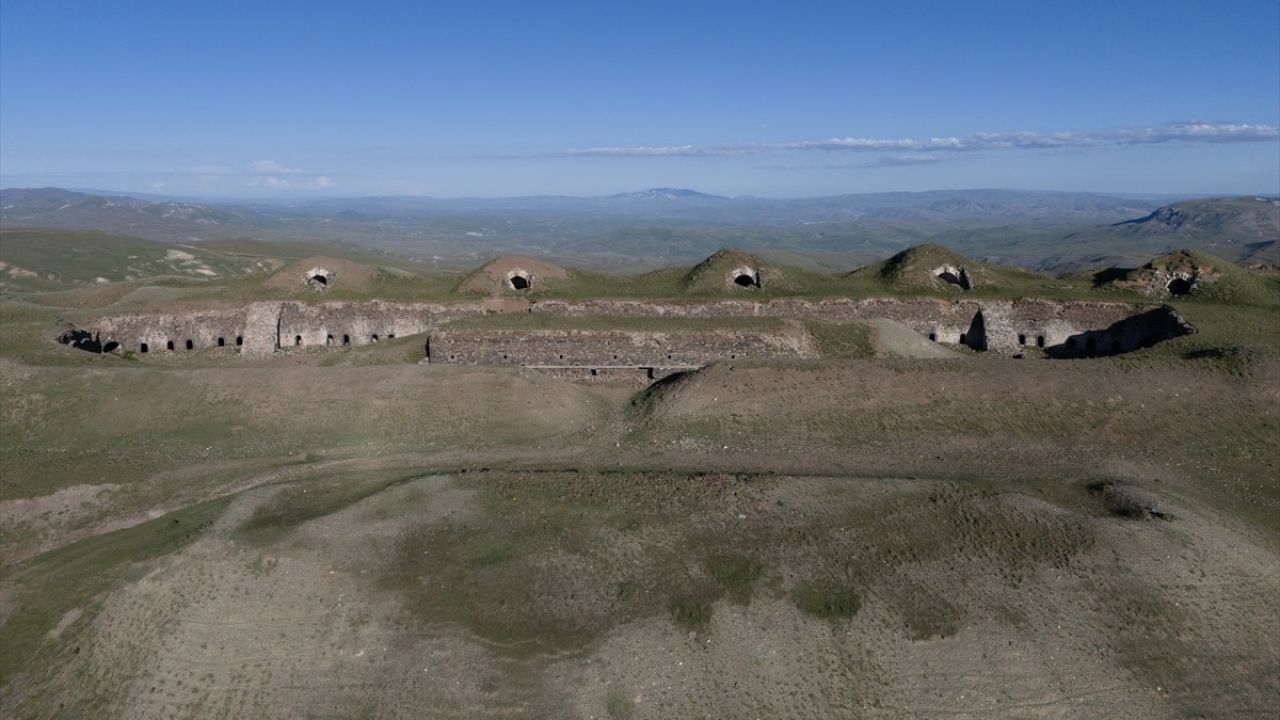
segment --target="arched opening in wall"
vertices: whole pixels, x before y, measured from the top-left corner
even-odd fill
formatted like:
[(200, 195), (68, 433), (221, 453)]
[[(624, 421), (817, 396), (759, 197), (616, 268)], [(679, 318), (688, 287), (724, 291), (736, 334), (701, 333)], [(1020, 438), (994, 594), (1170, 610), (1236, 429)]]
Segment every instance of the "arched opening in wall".
[(1193, 288), (1193, 282), (1187, 278), (1175, 277), (1170, 280), (1167, 285), (1168, 292), (1173, 296), (1184, 296), (1190, 294)]
[(507, 283), (510, 288), (519, 291), (530, 289), (533, 281), (530, 273), (521, 269), (517, 269), (512, 271), (508, 274)]
[(932, 332), (928, 334), (928, 339), (933, 342), (937, 342), (937, 334), (936, 332)]
[(988, 342), (985, 327), (985, 319), (982, 311), (980, 309), (975, 315), (967, 331), (962, 338), (961, 343), (966, 345), (976, 350), (983, 351), (987, 350), (988, 346)]
[(141, 343), (139, 348), (140, 352), (145, 354), (149, 352), (149, 347), (148, 343), (143, 342), (145, 343)]
[(741, 267), (733, 270), (730, 274), (730, 278), (733, 284), (739, 287), (748, 288), (757, 288), (761, 287), (760, 275), (756, 269), (748, 267)]
[(218, 337), (216, 341), (217, 346), (220, 347), (225, 347), (225, 338), (221, 337)]
[(342, 336), (342, 346), (350, 346), (350, 337), (347, 333)]
[(937, 268), (933, 271), (934, 276), (939, 279), (962, 290), (969, 290), (972, 286), (971, 281), (966, 268), (949, 265), (945, 265)]
[(101, 352), (105, 353), (109, 353), (114, 351), (119, 348), (120, 344), (116, 341), (109, 341), (102, 346)]
[(590, 375), (594, 377), (598, 375), (598, 370), (594, 368), (593, 367), (590, 371)]
[(1045, 337), (1042, 335), (1036, 336), (1036, 348), (1044, 348), (1046, 343)]
[(300, 347), (302, 344), (302, 335), (295, 335), (294, 342), (294, 347)]
[(243, 336), (238, 335), (235, 339), (235, 344), (238, 348), (239, 347), (243, 345)]
[(322, 290), (326, 289), (331, 285), (333, 277), (333, 273), (323, 268), (315, 267), (304, 274), (304, 280), (307, 287), (314, 290)]
[(1027, 336), (1024, 334), (1018, 334), (1018, 344), (1021, 346), (1025, 346), (1027, 343)]
[(173, 351), (175, 350), (175, 346), (174, 341), (170, 340), (166, 342), (166, 349), (169, 351)]
[(387, 334), (387, 339), (393, 339), (397, 336), (393, 332)]
[(334, 342), (334, 337), (331, 333), (326, 336), (326, 346), (332, 346)]
[(959, 343), (963, 345), (968, 343), (967, 342), (967, 334), (965, 333), (961, 333), (959, 339)]
[(189, 351), (194, 349), (194, 344), (192, 339), (187, 339), (185, 343), (185, 348)]
[(378, 334), (372, 334), (371, 337), (371, 341), (372, 343), (376, 343), (380, 340)]

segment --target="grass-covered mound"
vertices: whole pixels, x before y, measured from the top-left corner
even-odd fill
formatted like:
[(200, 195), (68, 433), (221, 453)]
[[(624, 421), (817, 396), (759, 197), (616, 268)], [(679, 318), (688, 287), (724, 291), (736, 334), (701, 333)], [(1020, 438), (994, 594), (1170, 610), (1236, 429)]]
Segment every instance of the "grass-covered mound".
[(1112, 290), (1135, 291), (1159, 298), (1184, 299), (1255, 305), (1280, 305), (1280, 280), (1247, 270), (1233, 263), (1206, 252), (1194, 250), (1178, 250), (1154, 258), (1140, 268), (1129, 270), (1104, 270), (1095, 274), (1096, 286)]
[(568, 278), (569, 274), (566, 269), (550, 262), (525, 256), (507, 255), (493, 259), (477, 270), (467, 275), (458, 286), (459, 292), (466, 294), (508, 295), (543, 294)]
[(724, 249), (715, 253), (696, 265), (683, 278), (682, 282), (685, 293), (711, 295), (728, 293), (749, 296), (754, 293), (783, 294), (800, 294), (820, 289), (830, 280), (823, 275), (800, 269), (771, 264), (750, 253), (735, 249)]
[(1020, 269), (977, 262), (942, 245), (926, 244), (909, 248), (885, 260), (854, 271), (845, 276), (850, 280), (892, 292), (939, 292), (949, 294), (975, 291), (985, 294), (995, 292), (1019, 293), (1026, 289), (1039, 288), (1047, 278), (1043, 275)]

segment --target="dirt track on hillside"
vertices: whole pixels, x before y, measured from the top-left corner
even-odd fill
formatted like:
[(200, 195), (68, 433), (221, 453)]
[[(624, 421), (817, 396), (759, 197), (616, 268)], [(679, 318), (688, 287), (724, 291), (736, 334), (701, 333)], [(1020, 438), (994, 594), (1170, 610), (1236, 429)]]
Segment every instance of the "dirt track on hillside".
[[(1236, 375), (1183, 364), (895, 359), (779, 365), (720, 364), (639, 394), (627, 386), (569, 384), (529, 371), (404, 366), (219, 368), (165, 371), (24, 369), (4, 392), (31, 424), (56, 423), (58, 432), (22, 431), (32, 457), (66, 459), (68, 483), (34, 498), (4, 500), (0, 517), (32, 538), (12, 546), (29, 556), (222, 494), (235, 496), (221, 518), (179, 551), (130, 565), (112, 591), (66, 610), (25, 675), (4, 690), (5, 717), (45, 717), (65, 713), (123, 717), (419, 716), (426, 707), (437, 717), (1114, 717), (1265, 717), (1280, 701), (1280, 632), (1273, 601), (1280, 589), (1275, 477), (1280, 367), (1263, 361)], [(136, 467), (154, 469), (112, 485), (75, 482), (78, 456), (62, 438), (104, 443), (162, 420), (168, 427)], [(859, 598), (852, 617), (816, 618), (801, 610), (795, 595), (807, 582), (838, 586)], [(38, 558), (5, 582), (0, 616), (39, 599)], [(710, 563), (725, 557), (749, 560), (760, 569), (745, 590), (718, 581)], [(1168, 519), (1117, 512), (1098, 482), (1127, 487)], [(154, 414), (103, 425), (104, 411), (130, 392), (141, 392)], [(705, 625), (673, 620), (673, 604), (706, 609)], [(202, 409), (198, 415), (167, 412), (174, 405)], [(319, 501), (317, 515), (289, 514)]]

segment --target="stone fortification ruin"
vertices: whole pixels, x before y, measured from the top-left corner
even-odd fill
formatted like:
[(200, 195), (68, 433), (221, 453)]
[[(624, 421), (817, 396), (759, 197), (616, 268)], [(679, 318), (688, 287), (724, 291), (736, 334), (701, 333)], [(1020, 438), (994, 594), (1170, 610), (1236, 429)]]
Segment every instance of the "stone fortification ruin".
[[(822, 356), (807, 324), (841, 325), (886, 320), (905, 326), (933, 342), (1001, 355), (1079, 358), (1120, 354), (1196, 331), (1167, 305), (1026, 298), (1009, 300), (970, 297), (826, 298), (762, 297), (757, 291), (794, 282), (785, 268), (774, 267), (740, 251), (720, 251), (692, 269), (682, 282), (702, 294), (701, 300), (554, 299), (535, 291), (571, 277), (562, 267), (527, 257), (501, 257), (466, 277), (458, 287), (462, 297), (452, 302), (325, 301), (298, 299), (250, 303), (242, 307), (175, 313), (108, 315), (60, 334), (60, 342), (93, 352), (128, 351), (141, 355), (205, 350), (260, 357), (303, 350), (337, 350), (408, 337), (420, 337), (423, 363), (524, 366), (563, 376), (653, 378), (723, 360), (808, 359)], [(966, 291), (993, 272), (939, 246), (922, 246), (868, 269), (883, 277), (938, 287), (939, 283)], [(370, 283), (374, 269), (331, 258), (309, 258), (277, 272), (266, 282), (270, 288), (292, 276), (292, 291), (331, 289), (336, 282)], [(1204, 271), (1177, 259), (1137, 271), (1140, 282), (1173, 284), (1183, 271)]]
[[(547, 300), (497, 305), (484, 301), (449, 303), (332, 302), (255, 302), (242, 309), (174, 314), (120, 315), (98, 318), (87, 331), (97, 347), (112, 346), (140, 354), (202, 350), (237, 352), (250, 357), (303, 349), (338, 349), (411, 336), (420, 336), (424, 362), (526, 366), (565, 376), (590, 378), (623, 375), (652, 378), (722, 360), (808, 359), (819, 356), (804, 321), (839, 325), (883, 318), (900, 322), (932, 341), (1012, 356), (1034, 348), (1050, 357), (1091, 357), (1123, 353), (1195, 331), (1169, 306), (1098, 302), (1066, 302), (1036, 299), (1006, 300), (874, 299), (820, 299), (730, 300), (696, 303), (672, 303), (620, 300)], [(555, 316), (565, 327), (535, 323), (521, 328), (521, 319), (530, 316)], [(505, 315), (511, 322), (494, 328), (467, 320)], [(665, 322), (657, 327), (636, 326), (637, 318)], [(589, 326), (577, 327), (573, 322), (586, 319)]]

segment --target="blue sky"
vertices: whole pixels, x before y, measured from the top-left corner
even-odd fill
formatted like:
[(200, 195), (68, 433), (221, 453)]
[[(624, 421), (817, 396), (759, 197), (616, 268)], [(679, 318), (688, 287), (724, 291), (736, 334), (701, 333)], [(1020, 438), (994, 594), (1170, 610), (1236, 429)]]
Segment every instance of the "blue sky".
[(44, 185), (211, 196), (606, 194), (655, 186), (678, 186), (731, 195), (793, 196), (894, 190), (987, 187), (1185, 194), (1280, 193), (1280, 2), (1219, 2), (813, 3), (795, 2), (495, 3), (81, 2), (5, 0), (0, 5), (0, 185)]

